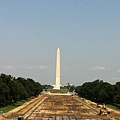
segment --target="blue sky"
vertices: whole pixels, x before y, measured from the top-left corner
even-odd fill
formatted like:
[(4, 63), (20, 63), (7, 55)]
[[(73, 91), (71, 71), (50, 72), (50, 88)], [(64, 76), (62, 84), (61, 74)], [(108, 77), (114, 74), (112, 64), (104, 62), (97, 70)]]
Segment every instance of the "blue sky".
[(105, 81), (109, 82), (113, 84), (120, 80), (120, 6), (120, 0), (1, 0), (0, 3), (0, 73), (10, 74), (16, 77), (32, 78), (36, 81), (38, 81), (42, 84), (55, 84), (55, 75), (56, 53), (58, 46), (61, 51), (61, 84), (71, 83), (77, 85), (79, 85), (87, 81), (92, 81), (97, 79), (101, 79)]

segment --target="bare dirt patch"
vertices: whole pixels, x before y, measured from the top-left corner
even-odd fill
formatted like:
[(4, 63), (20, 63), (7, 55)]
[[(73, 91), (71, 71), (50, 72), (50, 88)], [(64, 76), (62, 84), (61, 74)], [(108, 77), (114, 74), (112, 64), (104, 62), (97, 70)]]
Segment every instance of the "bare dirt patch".
[(85, 104), (84, 104), (78, 100), (76, 100), (80, 98), (77, 97), (77, 99), (73, 96), (69, 95), (51, 95), (47, 96), (48, 98), (43, 101), (41, 105), (37, 106), (39, 107), (33, 111), (30, 115), (30, 116), (27, 117), (26, 120), (34, 120), (32, 119), (39, 120), (57, 120), (55, 119), (62, 120), (80, 120), (78, 119), (83, 120), (103, 120), (101, 119), (105, 120), (109, 120), (111, 119), (107, 116), (102, 116), (98, 115), (98, 111), (97, 110), (92, 108), (93, 107), (90, 107)]
[[(5, 115), (9, 118), (6, 119), (11, 118), (11, 120), (17, 120), (19, 115), (20, 115), (24, 116), (25, 119), (26, 120), (111, 120), (111, 119), (115, 120), (115, 118), (120, 118), (120, 113), (114, 112), (113, 112), (110, 114), (105, 116), (101, 115), (97, 115), (99, 114), (99, 108), (97, 108), (96, 104), (89, 101), (86, 101), (82, 99), (77, 96), (69, 95), (41, 95), (37, 97), (17, 108), (5, 114)], [(27, 114), (29, 110), (33, 109), (31, 113), (29, 114), (28, 115)], [(5, 120), (2, 118), (0, 118), (0, 120)], [(26, 114), (28, 116), (26, 117), (25, 118)]]

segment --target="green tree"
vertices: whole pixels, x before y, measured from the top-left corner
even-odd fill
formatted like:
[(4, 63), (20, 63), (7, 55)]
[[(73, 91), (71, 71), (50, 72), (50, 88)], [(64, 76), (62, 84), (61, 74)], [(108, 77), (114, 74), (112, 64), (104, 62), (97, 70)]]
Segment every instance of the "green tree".
[(9, 90), (8, 86), (4, 85), (6, 84), (4, 83), (3, 82), (0, 78), (0, 107), (7, 105), (9, 102), (8, 97), (9, 99)]
[(11, 82), (10, 90), (12, 91), (10, 91), (12, 96), (12, 101), (16, 102), (25, 98), (26, 98), (26, 94), (27, 94), (24, 88), (21, 83), (15, 80)]
[(73, 84), (71, 87), (70, 85), (69, 91), (72, 92), (75, 90), (75, 86)]
[(114, 103), (120, 104), (120, 95), (115, 95), (113, 99)]

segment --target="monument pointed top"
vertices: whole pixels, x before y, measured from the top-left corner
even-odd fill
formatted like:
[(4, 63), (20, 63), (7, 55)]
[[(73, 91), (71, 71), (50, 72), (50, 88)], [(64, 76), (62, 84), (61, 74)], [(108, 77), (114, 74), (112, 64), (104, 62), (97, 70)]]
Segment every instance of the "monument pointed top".
[(59, 47), (57, 50), (58, 51), (60, 51)]

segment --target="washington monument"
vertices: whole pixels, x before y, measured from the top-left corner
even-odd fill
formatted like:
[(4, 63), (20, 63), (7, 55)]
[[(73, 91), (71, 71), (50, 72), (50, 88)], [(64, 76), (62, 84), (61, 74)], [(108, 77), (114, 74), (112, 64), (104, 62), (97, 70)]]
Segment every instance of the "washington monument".
[(58, 47), (57, 51), (56, 62), (56, 81), (54, 89), (60, 89), (60, 49)]

